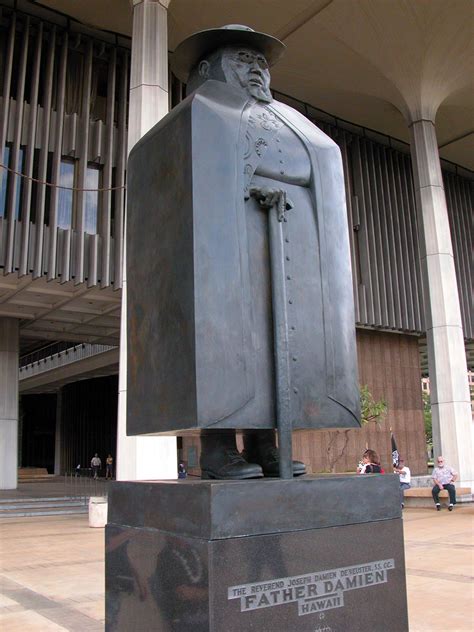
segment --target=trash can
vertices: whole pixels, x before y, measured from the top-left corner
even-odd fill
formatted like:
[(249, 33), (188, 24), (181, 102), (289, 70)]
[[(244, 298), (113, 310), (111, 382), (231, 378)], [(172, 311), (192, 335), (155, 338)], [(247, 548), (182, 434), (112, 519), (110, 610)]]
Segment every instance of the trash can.
[(89, 527), (96, 528), (104, 528), (107, 522), (107, 506), (108, 508), (107, 498), (102, 496), (91, 496), (89, 500)]

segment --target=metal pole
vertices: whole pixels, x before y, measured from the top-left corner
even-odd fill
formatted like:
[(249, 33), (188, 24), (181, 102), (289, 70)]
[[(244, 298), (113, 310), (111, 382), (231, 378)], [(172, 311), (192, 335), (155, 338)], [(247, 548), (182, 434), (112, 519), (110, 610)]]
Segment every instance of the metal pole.
[(293, 479), (292, 452), (292, 431), (290, 389), (291, 385), (289, 358), (289, 346), (286, 286), (282, 222), (286, 220), (285, 214), (287, 203), (285, 192), (282, 192), (278, 200), (269, 210), (269, 235), (273, 316), (274, 332), (274, 349), (276, 380), (277, 426), (278, 434), (280, 479)]

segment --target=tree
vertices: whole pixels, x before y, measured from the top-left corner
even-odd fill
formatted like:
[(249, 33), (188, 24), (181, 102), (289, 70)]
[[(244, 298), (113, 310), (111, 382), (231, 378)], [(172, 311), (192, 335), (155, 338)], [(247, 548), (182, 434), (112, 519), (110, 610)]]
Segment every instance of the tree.
[(432, 416), (430, 398), (430, 394), (424, 391), (422, 392), (423, 406), (423, 410), (424, 424), (427, 444), (432, 444)]
[[(388, 406), (385, 400), (376, 401), (370, 391), (367, 385), (361, 385), (360, 390), (361, 422), (363, 426), (369, 423), (381, 423), (388, 410)], [(329, 471), (335, 472), (337, 463), (343, 456), (347, 447), (351, 429), (331, 431), (327, 449)], [(342, 447), (336, 450), (337, 442), (342, 433), (343, 441)]]
[(379, 423), (383, 420), (388, 410), (388, 406), (385, 400), (376, 401), (370, 392), (367, 385), (362, 385), (360, 389), (361, 417), (361, 422), (363, 426), (370, 422)]

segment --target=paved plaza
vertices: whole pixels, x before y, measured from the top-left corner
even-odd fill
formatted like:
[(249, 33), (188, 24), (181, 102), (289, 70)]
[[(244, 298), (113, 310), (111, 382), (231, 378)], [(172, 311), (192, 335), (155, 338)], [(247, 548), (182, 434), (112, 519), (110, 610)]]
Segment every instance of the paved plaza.
[[(4, 632), (58, 632), (66, 630), (73, 632), (94, 632), (104, 629), (104, 529), (89, 529), (86, 515), (26, 518), (8, 518), (0, 521), (0, 629)], [(474, 505), (465, 506), (457, 506), (454, 512), (442, 511), (438, 513), (431, 509), (406, 509), (404, 515), (410, 632), (471, 632), (474, 628), (473, 569), (473, 537)], [(129, 632), (150, 632), (136, 627)], [(382, 628), (370, 632), (384, 632)]]

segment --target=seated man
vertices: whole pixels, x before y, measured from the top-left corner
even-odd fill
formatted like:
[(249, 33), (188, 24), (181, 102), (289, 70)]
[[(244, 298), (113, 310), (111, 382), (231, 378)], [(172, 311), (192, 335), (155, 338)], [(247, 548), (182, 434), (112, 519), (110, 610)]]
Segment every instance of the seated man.
[(452, 511), (455, 503), (456, 503), (456, 492), (454, 484), (457, 478), (457, 473), (450, 467), (446, 465), (443, 457), (439, 456), (437, 459), (437, 466), (434, 468), (432, 476), (435, 484), (432, 490), (433, 497), (437, 511), (440, 511), (441, 508), (439, 500), (439, 494), (440, 490), (445, 489), (449, 492), (449, 511)]

